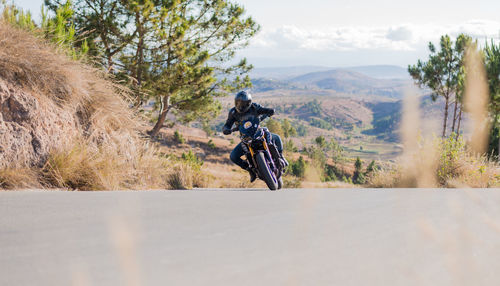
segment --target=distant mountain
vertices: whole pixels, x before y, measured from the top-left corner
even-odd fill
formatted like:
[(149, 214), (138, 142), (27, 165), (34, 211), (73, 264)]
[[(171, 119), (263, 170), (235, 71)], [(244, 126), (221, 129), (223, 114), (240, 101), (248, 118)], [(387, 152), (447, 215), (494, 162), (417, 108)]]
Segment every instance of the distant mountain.
[(257, 68), (253, 69), (250, 73), (250, 77), (254, 79), (263, 78), (279, 80), (284, 80), (289, 79), (310, 73), (334, 70), (346, 70), (360, 73), (373, 78), (384, 79), (410, 79), (407, 70), (403, 67), (391, 65), (373, 65), (371, 66), (341, 67), (335, 68), (336, 67), (314, 66), (305, 66), (283, 67)]
[(275, 90), (295, 90), (299, 88), (294, 84), (290, 82), (282, 80), (278, 80), (265, 78), (259, 78), (257, 79), (253, 79), (252, 82), (253, 88), (252, 86), (252, 91), (255, 92), (263, 92)]
[(344, 69), (347, 70), (357, 72), (365, 75), (371, 77), (381, 79), (410, 79), (409, 73), (408, 73), (407, 69), (399, 66), (387, 65), (374, 65), (372, 66), (367, 66), (349, 67)]
[(409, 80), (395, 79), (390, 80), (373, 78), (361, 73), (343, 69), (336, 69), (327, 71), (315, 72), (306, 74), (291, 79), (288, 81), (298, 86), (307, 89), (320, 89), (333, 90), (341, 93), (352, 94), (375, 95), (383, 96), (393, 98), (401, 98), (405, 87), (409, 84)]
[(317, 66), (296, 66), (292, 67), (281, 67), (261, 68), (257, 68), (253, 69), (250, 73), (250, 77), (253, 79), (264, 78), (268, 79), (281, 80), (285, 80), (294, 77), (313, 72), (324, 71), (332, 69), (331, 67)]
[(357, 86), (359, 88), (364, 88), (372, 86), (377, 84), (378, 80), (364, 75), (360, 73), (347, 70), (334, 69), (336, 70), (331, 70), (325, 71), (308, 73), (288, 80), (293, 83), (307, 85), (313, 85), (320, 88), (325, 89), (332, 89), (341, 91), (345, 91), (345, 87)]

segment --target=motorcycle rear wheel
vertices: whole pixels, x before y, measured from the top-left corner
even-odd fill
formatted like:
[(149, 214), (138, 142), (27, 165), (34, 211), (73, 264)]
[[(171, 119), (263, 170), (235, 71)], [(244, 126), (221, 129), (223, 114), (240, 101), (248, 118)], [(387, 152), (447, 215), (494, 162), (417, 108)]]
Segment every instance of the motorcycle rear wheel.
[(269, 189), (275, 191), (278, 187), (278, 181), (276, 178), (275, 174), (270, 170), (269, 165), (266, 160), (263, 152), (259, 152), (256, 156), (256, 160), (260, 175), (262, 176), (262, 178), (265, 182)]

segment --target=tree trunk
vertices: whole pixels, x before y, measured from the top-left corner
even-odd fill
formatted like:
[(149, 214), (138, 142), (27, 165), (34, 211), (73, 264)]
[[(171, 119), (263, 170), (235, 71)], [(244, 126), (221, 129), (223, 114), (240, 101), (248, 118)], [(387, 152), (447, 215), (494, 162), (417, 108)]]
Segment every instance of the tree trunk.
[(460, 109), (458, 117), (457, 135), (457, 139), (460, 134), (460, 130), (462, 117), (462, 112), (463, 108), (462, 104), (460, 104), (460, 108), (458, 109)]
[(109, 51), (108, 49), (107, 53), (107, 57), (108, 67), (107, 71), (108, 73), (112, 73), (113, 69), (114, 69), (113, 64), (112, 56), (110, 52)]
[(150, 132), (151, 139), (152, 138), (154, 138), (158, 134), (160, 130), (163, 126), (169, 111), (171, 107), (170, 104), (170, 96), (164, 96), (163, 99), (162, 107), (159, 118), (158, 119), (154, 127)]
[[(451, 131), (452, 133), (455, 132), (456, 121), (457, 117), (458, 97), (456, 94), (455, 96), (454, 111), (453, 116), (452, 129)], [(458, 134), (458, 131), (457, 132)]]
[(136, 12), (136, 22), (138, 33), (138, 41), (136, 53), (136, 64), (135, 71), (136, 89), (135, 94), (136, 100), (135, 105), (138, 107), (143, 103), (141, 94), (142, 82), (142, 68), (144, 60), (144, 41), (145, 33), (142, 20), (139, 12)]
[(446, 98), (445, 106), (444, 121), (443, 126), (442, 137), (445, 138), (446, 136), (446, 132), (448, 116), (449, 100), (449, 95), (448, 95), (444, 98)]

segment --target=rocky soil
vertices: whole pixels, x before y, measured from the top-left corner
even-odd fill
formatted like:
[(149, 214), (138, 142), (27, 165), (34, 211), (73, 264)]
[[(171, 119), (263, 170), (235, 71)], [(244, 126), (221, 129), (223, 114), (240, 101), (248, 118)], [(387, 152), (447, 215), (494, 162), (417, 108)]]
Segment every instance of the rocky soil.
[(32, 92), (27, 92), (12, 84), (0, 78), (0, 168), (22, 166), (31, 166), (43, 164), (49, 152), (56, 147), (62, 146), (71, 139), (78, 134), (78, 122), (75, 116), (68, 110), (56, 105), (53, 101), (42, 100)]

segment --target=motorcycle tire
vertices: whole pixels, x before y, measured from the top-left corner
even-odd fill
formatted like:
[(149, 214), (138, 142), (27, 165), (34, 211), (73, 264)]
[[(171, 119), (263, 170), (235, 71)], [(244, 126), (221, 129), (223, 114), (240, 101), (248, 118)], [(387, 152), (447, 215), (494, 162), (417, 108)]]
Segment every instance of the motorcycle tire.
[(275, 175), (270, 169), (265, 157), (264, 153), (260, 152), (256, 155), (256, 160), (260, 175), (262, 176), (262, 178), (265, 182), (269, 189), (275, 191), (278, 187), (278, 180), (277, 180)]

